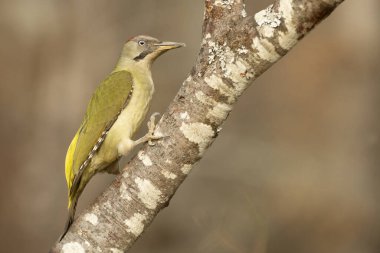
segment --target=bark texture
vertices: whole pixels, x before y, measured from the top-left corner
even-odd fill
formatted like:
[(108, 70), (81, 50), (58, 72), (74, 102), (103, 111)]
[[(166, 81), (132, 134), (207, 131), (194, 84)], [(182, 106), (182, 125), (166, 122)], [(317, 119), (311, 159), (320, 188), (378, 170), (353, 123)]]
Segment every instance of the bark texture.
[(235, 102), (248, 86), (254, 80), (284, 55), (305, 35), (316, 25), (330, 14), (344, 0), (279, 0), (253, 16), (247, 16), (243, 0), (206, 0), (203, 29), (203, 39), (198, 59), (190, 74), (158, 124), (155, 132), (169, 137), (158, 141), (155, 146), (146, 146), (128, 164), (122, 174), (118, 176), (107, 190), (83, 213), (79, 216), (61, 242), (55, 244), (50, 252), (78, 253), (85, 252), (124, 252), (129, 249), (153, 220), (159, 211), (168, 205), (171, 198), (196, 162), (201, 159), (204, 153), (218, 135)]

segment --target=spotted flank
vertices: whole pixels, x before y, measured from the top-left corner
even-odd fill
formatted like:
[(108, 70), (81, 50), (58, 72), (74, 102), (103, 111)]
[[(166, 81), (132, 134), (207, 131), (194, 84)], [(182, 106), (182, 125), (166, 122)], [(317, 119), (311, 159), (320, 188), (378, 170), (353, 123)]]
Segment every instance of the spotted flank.
[(103, 131), (101, 136), (98, 140), (93, 148), (89, 154), (87, 158), (80, 167), (79, 169), (79, 173), (86, 167), (87, 167), (93, 157), (104, 141), (109, 131), (110, 130), (105, 130), (107, 131)]

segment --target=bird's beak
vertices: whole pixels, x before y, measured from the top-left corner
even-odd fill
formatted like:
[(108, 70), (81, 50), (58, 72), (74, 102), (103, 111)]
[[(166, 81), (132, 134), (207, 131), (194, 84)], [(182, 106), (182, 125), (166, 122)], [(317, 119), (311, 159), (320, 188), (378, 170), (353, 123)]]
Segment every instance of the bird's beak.
[(157, 46), (160, 51), (166, 51), (168, 50), (187, 46), (183, 43), (173, 42), (161, 42), (154, 45)]

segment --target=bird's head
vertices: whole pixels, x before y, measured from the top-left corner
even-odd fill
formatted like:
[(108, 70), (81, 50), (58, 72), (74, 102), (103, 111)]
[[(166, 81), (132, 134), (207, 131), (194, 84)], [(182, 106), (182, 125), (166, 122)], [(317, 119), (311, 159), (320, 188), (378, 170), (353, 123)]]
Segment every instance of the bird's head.
[(159, 56), (169, 50), (185, 46), (185, 43), (170, 42), (164, 41), (164, 42), (152, 37), (144, 35), (140, 35), (132, 38), (125, 43), (122, 54), (122, 59), (130, 61), (147, 63), (149, 65)]

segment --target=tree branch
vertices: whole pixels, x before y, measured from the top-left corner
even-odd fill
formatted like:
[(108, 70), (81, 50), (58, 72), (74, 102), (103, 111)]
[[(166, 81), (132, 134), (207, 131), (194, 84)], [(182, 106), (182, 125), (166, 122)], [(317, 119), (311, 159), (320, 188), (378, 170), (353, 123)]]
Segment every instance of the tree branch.
[(259, 76), (284, 55), (305, 35), (317, 24), (331, 13), (344, 0), (280, 0), (252, 16), (247, 16), (243, 0), (206, 0), (203, 30), (203, 39), (198, 59), (190, 74), (158, 124), (155, 132), (170, 137), (159, 140), (155, 146), (145, 146), (129, 163), (121, 175), (117, 176), (111, 185), (74, 223), (63, 240), (55, 245), (50, 252), (123, 252), (130, 248), (143, 231), (153, 220), (160, 210), (167, 206), (172, 196), (190, 171), (193, 164), (198, 161), (220, 132), (221, 126), (229, 114), (238, 98), (251, 82)]

